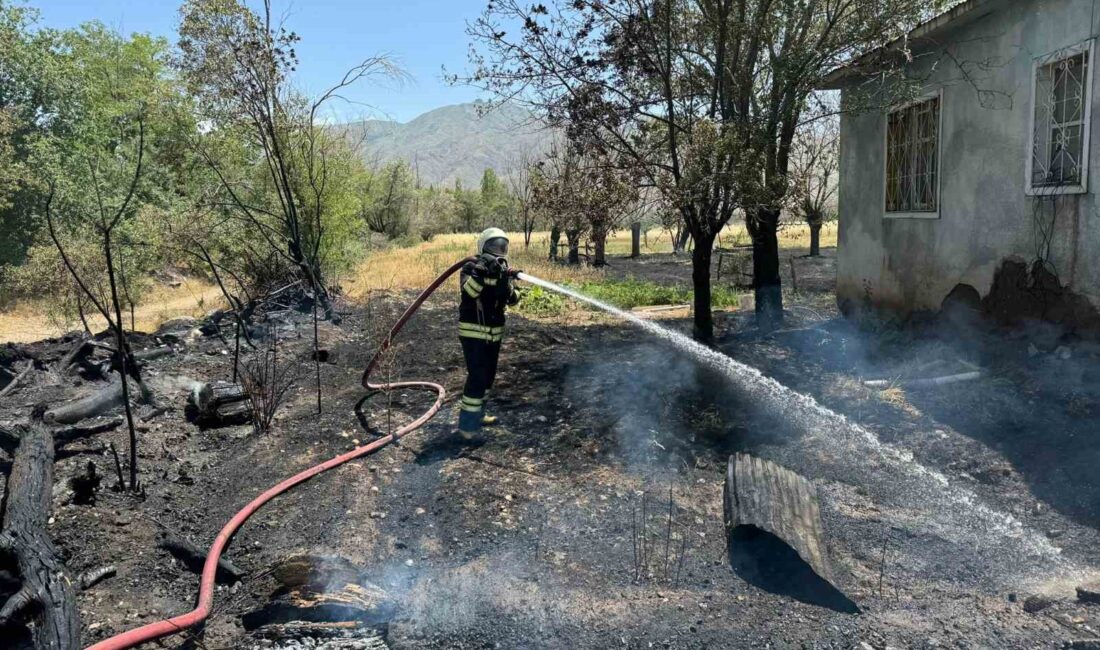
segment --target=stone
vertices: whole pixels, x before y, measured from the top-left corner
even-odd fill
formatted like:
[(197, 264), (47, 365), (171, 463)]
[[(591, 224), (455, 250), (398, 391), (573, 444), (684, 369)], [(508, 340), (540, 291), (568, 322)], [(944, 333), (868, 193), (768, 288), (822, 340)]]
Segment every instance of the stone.
[(1054, 602), (1048, 597), (1039, 594), (1030, 596), (1024, 601), (1023, 606), (1024, 611), (1030, 613), (1037, 613), (1051, 606)]

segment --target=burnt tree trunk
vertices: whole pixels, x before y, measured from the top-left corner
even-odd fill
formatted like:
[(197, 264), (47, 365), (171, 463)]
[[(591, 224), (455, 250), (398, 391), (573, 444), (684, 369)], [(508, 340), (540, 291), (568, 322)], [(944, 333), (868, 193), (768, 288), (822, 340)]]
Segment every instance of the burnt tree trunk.
[(772, 208), (760, 208), (747, 220), (753, 248), (753, 281), (757, 327), (772, 330), (783, 322), (782, 286), (780, 272), (780, 263), (777, 233), (780, 210)]
[(631, 225), (631, 258), (636, 258), (640, 256), (641, 230), (641, 223), (637, 222), (633, 222)]
[(711, 307), (712, 296), (711, 277), (710, 271), (714, 235), (697, 236), (692, 254), (693, 310), (694, 308), (693, 335), (697, 341), (708, 343), (713, 340), (713, 319)]
[[(0, 554), (3, 566), (16, 569), (21, 586), (0, 608), (0, 630), (16, 622), (27, 623), (35, 649), (69, 650), (79, 648), (80, 622), (72, 586), (74, 582), (46, 531), (52, 499), (54, 446), (51, 434), (40, 423), (23, 428), (7, 482), (2, 510), (3, 527), (0, 531)], [(0, 637), (14, 641), (7, 633), (0, 632)]]
[(809, 224), (810, 230), (810, 247), (809, 256), (814, 257), (820, 256), (820, 232), (822, 228), (822, 222), (812, 222)]

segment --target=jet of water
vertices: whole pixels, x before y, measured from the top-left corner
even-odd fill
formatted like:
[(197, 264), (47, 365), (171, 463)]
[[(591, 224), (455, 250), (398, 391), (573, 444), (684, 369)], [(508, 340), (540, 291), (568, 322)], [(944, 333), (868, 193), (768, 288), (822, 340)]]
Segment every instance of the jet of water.
[(920, 464), (911, 452), (883, 443), (874, 433), (825, 407), (811, 397), (792, 390), (754, 368), (695, 341), (688, 336), (568, 288), (521, 272), (519, 279), (584, 302), (624, 320), (662, 340), (726, 379), (731, 387), (752, 403), (795, 425), (802, 435), (787, 444), (788, 451), (775, 451), (794, 470), (847, 484), (861, 486), (889, 501), (899, 523), (913, 535), (930, 536), (990, 559), (996, 555), (998, 567), (1021, 569), (1043, 559), (1060, 564), (1059, 549), (1037, 532), (1024, 529), (1022, 523), (1011, 515), (988, 507), (971, 490), (951, 484), (946, 475)]

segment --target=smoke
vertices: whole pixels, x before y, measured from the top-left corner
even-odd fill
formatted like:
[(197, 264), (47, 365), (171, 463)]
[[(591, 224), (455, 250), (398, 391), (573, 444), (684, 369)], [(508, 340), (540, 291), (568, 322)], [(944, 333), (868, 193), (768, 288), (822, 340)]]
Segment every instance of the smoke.
[(689, 461), (691, 449), (683, 443), (694, 443), (695, 432), (678, 421), (677, 416), (682, 411), (689, 396), (697, 396), (703, 388), (702, 376), (707, 373), (688, 357), (658, 344), (642, 341), (616, 353), (613, 358), (598, 358), (587, 364), (570, 367), (565, 378), (566, 399), (571, 403), (587, 405), (585, 416), (593, 418), (592, 427), (613, 443), (618, 456), (631, 467), (641, 470), (664, 464)]
[[(418, 637), (428, 634), (442, 638), (474, 638), (488, 631), (496, 641), (508, 636), (508, 621), (522, 620), (524, 629), (542, 631), (552, 628), (555, 620), (563, 619), (565, 612), (558, 611), (556, 600), (537, 582), (522, 574), (526, 561), (506, 553), (493, 560), (479, 559), (430, 575), (424, 573), (404, 598), (399, 632), (405, 636)], [(541, 645), (532, 640), (531, 646)]]
[(184, 375), (151, 375), (146, 378), (146, 382), (150, 389), (158, 394), (165, 395), (184, 393), (189, 393), (196, 384), (201, 384), (202, 382)]
[[(724, 401), (753, 406), (751, 430), (768, 430), (764, 436), (736, 441), (742, 449), (773, 460), (811, 478), (826, 480), (824, 498), (845, 499), (844, 486), (855, 486), (871, 495), (877, 506), (890, 511), (894, 526), (902, 530), (907, 554), (930, 566), (935, 566), (944, 579), (979, 580), (998, 585), (1015, 584), (1022, 569), (1069, 570), (1058, 549), (1045, 537), (1023, 526), (1018, 518), (989, 505), (970, 488), (919, 462), (911, 451), (885, 443), (872, 432), (756, 370), (676, 332), (556, 284), (525, 275), (521, 279), (584, 301), (631, 323), (680, 356), (690, 357), (695, 364), (721, 378), (721, 386), (708, 386), (727, 395)], [(881, 529), (871, 533), (866, 527), (850, 526), (842, 543), (852, 548), (867, 547), (867, 537), (881, 537)], [(638, 425), (626, 428), (625, 444), (637, 444), (646, 419)], [(662, 355), (658, 375), (676, 379), (677, 366), (665, 363)], [(639, 372), (621, 376), (620, 381), (641, 381)], [(850, 346), (842, 352), (853, 354)]]

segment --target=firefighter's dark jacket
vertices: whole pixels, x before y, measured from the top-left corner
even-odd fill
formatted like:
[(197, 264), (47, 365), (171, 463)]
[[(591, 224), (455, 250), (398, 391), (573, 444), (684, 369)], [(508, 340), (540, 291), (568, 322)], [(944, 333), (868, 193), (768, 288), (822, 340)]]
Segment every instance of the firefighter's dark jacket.
[(468, 262), (462, 269), (460, 277), (461, 295), (459, 310), (459, 334), (463, 337), (499, 343), (503, 338), (506, 306), (517, 304), (519, 297), (503, 264), (494, 264), (491, 259), (479, 258), (476, 262)]

